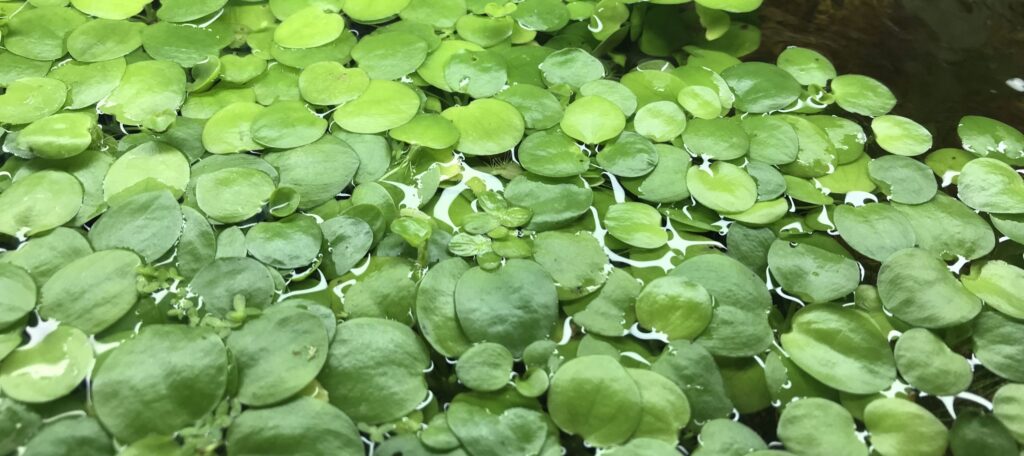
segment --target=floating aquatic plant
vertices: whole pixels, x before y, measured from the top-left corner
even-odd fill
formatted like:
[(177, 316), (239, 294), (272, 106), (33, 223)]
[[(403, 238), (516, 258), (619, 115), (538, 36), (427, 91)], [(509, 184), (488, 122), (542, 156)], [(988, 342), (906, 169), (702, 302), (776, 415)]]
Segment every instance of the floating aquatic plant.
[(967, 115), (956, 126), (961, 144), (936, 144), (929, 129), (898, 113), (896, 98), (884, 83), (865, 75), (843, 74), (814, 49), (788, 48), (773, 63), (739, 60), (758, 47), (760, 31), (750, 21), (761, 0), (568, 1), (396, 0), (33, 0), (0, 2), (0, 161), (0, 454), (39, 455), (576, 455), (747, 455), (1018, 456), (1024, 435), (1024, 133), (994, 119)]

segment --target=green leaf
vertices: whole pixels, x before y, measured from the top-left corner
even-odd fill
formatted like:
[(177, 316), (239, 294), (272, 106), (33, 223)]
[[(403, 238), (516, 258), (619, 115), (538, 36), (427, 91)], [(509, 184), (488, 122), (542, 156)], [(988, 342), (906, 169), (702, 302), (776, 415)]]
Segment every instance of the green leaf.
[[(643, 398), (640, 388), (627, 371), (615, 359), (604, 356), (587, 356), (574, 359), (561, 366), (552, 379), (548, 400), (552, 420), (566, 433), (578, 435), (592, 445), (608, 446), (623, 443), (629, 439), (638, 428), (643, 417)], [(596, 396), (603, 399), (595, 402)]]
[(10, 353), (0, 365), (0, 386), (6, 395), (22, 402), (39, 403), (52, 401), (68, 394), (80, 384), (90, 372), (94, 359), (92, 348), (86, 335), (81, 331), (70, 326), (57, 326), (53, 331), (43, 336), (41, 340), (34, 340)]
[(778, 436), (787, 449), (799, 455), (826, 454), (857, 456), (865, 456), (869, 453), (864, 443), (858, 439), (853, 419), (843, 407), (833, 402), (818, 398), (808, 398), (793, 402), (784, 409), (778, 424)]
[(247, 322), (243, 328), (232, 332), (225, 342), (232, 354), (238, 369), (238, 390), (236, 396), (243, 404), (258, 407), (276, 403), (293, 396), (313, 380), (321, 370), (327, 358), (329, 338), (319, 318), (312, 313), (295, 307), (276, 306), (269, 309), (253, 321)]
[(329, 394), (330, 402), (358, 422), (377, 424), (399, 419), (414, 410), (427, 397), (427, 388), (423, 372), (430, 364), (426, 349), (411, 329), (398, 322), (375, 318), (356, 318), (339, 324), (336, 335), (329, 348), (326, 363), (318, 378)]
[(476, 342), (488, 341), (502, 344), (517, 356), (533, 341), (546, 338), (552, 331), (557, 315), (557, 292), (553, 281), (540, 265), (532, 261), (515, 259), (507, 261), (500, 269), (488, 271), (478, 267), (469, 269), (459, 279), (455, 292), (456, 311), (461, 326), (470, 340)]
[(822, 304), (805, 307), (793, 318), (791, 330), (781, 336), (782, 347), (799, 367), (824, 384), (841, 391), (856, 394), (871, 394), (888, 388), (896, 378), (896, 368), (893, 357), (885, 337), (867, 314), (859, 310)]
[(922, 249), (912, 248), (900, 251), (888, 257), (883, 263), (878, 273), (878, 290), (885, 308), (898, 318), (911, 324), (927, 328), (942, 328), (971, 321), (981, 310), (982, 302), (955, 279), (945, 264), (932, 254)]
[[(133, 338), (126, 341), (113, 350), (97, 370), (92, 379), (92, 398), (97, 416), (105, 428), (121, 441), (134, 441), (151, 434), (168, 434), (191, 424), (214, 409), (225, 392), (228, 374), (228, 354), (223, 342), (211, 331), (191, 328), (179, 325), (155, 325), (145, 327)], [(154, 407), (159, 407), (160, 414), (151, 413)]]

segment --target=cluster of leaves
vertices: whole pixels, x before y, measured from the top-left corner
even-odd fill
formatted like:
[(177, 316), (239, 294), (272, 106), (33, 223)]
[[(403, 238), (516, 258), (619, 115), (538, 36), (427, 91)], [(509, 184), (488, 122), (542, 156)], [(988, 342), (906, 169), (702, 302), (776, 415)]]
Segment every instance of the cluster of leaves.
[(963, 147), (935, 149), (928, 129), (892, 113), (896, 97), (875, 78), (838, 72), (825, 57), (810, 49), (788, 48), (774, 64), (738, 60), (758, 47), (759, 31), (744, 20), (761, 0), (570, 1), (396, 0), (31, 0), (0, 3), (0, 121), (4, 157), (0, 173), (0, 349), (0, 454), (153, 455), (547, 455), (599, 453), (610, 456), (747, 455), (1017, 456), (1024, 441), (1024, 185), (1024, 133), (993, 119), (965, 116), (957, 127)]

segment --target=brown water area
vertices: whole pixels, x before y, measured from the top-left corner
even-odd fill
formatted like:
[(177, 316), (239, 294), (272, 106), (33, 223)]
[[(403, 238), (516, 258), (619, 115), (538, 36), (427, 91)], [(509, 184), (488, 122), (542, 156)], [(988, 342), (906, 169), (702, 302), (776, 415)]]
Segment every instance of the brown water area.
[(766, 0), (760, 12), (763, 42), (754, 59), (770, 61), (789, 45), (805, 46), (820, 51), (832, 60), (840, 73), (858, 73), (875, 77), (891, 88), (900, 101), (894, 113), (914, 118), (935, 134), (937, 147), (959, 146), (955, 131), (959, 118), (968, 114), (989, 116), (1024, 130), (1024, 92), (1013, 89), (1010, 84), (1024, 85), (1024, 0)]

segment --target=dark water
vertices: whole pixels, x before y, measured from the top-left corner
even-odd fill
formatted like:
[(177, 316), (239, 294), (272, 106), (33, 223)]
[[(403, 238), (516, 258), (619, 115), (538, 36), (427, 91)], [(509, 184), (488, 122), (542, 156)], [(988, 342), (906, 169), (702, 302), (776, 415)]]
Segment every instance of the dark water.
[(760, 12), (763, 42), (755, 58), (773, 61), (776, 55), (790, 45), (810, 47), (823, 53), (833, 61), (840, 73), (861, 73), (880, 79), (892, 89), (900, 101), (895, 113), (913, 118), (929, 128), (935, 136), (937, 147), (959, 146), (955, 131), (959, 118), (968, 114), (989, 116), (1024, 130), (1024, 93), (1014, 89), (1006, 82), (1018, 77), (1024, 85), (1024, 0), (766, 0)]

